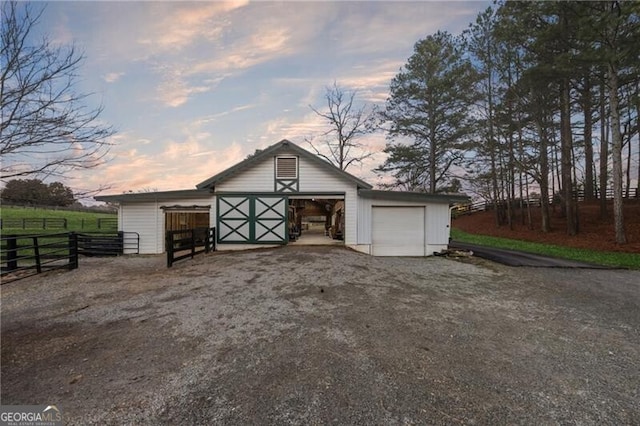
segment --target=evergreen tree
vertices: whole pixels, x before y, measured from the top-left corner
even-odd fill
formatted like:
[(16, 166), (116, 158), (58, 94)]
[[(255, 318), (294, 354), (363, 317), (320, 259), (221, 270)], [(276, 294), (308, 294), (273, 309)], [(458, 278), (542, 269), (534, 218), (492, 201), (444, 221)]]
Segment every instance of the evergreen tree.
[(410, 183), (410, 189), (435, 193), (445, 184), (451, 168), (461, 162), (463, 151), (471, 136), (471, 112), (475, 96), (476, 74), (468, 59), (464, 57), (460, 42), (445, 32), (439, 32), (415, 43), (413, 55), (391, 82), (390, 93), (383, 116), (384, 120), (389, 124), (388, 136), (390, 140), (385, 150), (390, 156), (377, 170), (383, 172), (391, 172), (396, 180), (394, 185), (401, 186)]

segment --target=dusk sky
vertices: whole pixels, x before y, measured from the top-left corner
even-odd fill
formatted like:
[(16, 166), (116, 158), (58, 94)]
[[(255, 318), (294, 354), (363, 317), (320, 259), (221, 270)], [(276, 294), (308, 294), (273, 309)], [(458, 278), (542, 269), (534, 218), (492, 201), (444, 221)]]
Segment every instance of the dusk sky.
[[(325, 88), (335, 81), (346, 90), (358, 90), (358, 102), (385, 104), (390, 81), (412, 53), (414, 42), (441, 29), (459, 35), (490, 2), (390, 2), (383, 2), (54, 2), (48, 3), (38, 29), (56, 43), (74, 43), (86, 56), (78, 81), (78, 91), (95, 93), (89, 106), (105, 105), (101, 119), (118, 129), (108, 163), (96, 169), (75, 173), (67, 184), (73, 188), (89, 189), (111, 184), (108, 194), (147, 189), (162, 190), (186, 189), (240, 161), (253, 152), (286, 138), (308, 149), (304, 139), (328, 128), (308, 105), (323, 108)], [(384, 160), (383, 154), (377, 154), (361, 167), (352, 167), (347, 171), (374, 184), (381, 181), (371, 170)], [(366, 142), (372, 151), (380, 152), (385, 144), (384, 133), (367, 137)]]

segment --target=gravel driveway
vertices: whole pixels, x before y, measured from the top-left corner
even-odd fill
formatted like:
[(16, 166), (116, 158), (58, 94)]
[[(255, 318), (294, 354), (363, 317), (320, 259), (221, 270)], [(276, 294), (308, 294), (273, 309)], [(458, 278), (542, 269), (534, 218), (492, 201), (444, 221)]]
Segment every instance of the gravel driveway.
[(83, 258), (79, 269), (26, 279), (2, 286), (2, 404), (57, 404), (70, 424), (543, 424), (640, 424), (640, 271), (511, 268), (476, 259), (459, 261), (443, 258), (375, 258), (338, 247), (285, 247), (278, 249), (204, 255), (166, 269), (163, 256), (129, 256), (109, 259)]

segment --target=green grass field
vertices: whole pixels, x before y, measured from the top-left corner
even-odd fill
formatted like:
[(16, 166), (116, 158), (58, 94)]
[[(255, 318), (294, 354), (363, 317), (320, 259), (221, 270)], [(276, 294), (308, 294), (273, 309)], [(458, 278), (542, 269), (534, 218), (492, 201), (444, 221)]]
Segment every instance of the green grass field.
[(25, 229), (18, 227), (9, 228), (5, 227), (0, 231), (3, 235), (12, 234), (46, 234), (75, 231), (78, 232), (112, 232), (117, 230), (117, 227), (112, 224), (104, 224), (100, 229), (98, 226), (98, 218), (118, 219), (116, 214), (88, 212), (46, 209), (40, 208), (31, 208), (7, 206), (0, 207), (0, 216), (3, 220), (8, 219), (18, 219), (63, 218), (67, 220), (67, 228), (65, 229), (58, 227), (50, 229), (42, 229), (42, 227), (32, 227)]
[(532, 242), (508, 239), (467, 233), (457, 229), (451, 229), (451, 238), (457, 241), (497, 248), (509, 249), (538, 254), (602, 265), (617, 267), (636, 269), (640, 269), (640, 254), (612, 252), (605, 252), (561, 246), (544, 244)]

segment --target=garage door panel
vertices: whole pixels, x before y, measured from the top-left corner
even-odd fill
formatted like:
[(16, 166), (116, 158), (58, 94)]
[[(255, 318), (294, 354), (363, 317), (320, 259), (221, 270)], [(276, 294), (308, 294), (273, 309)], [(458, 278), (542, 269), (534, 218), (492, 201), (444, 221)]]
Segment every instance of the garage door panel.
[(423, 256), (425, 249), (425, 211), (424, 207), (373, 207), (372, 212), (372, 254), (378, 256)]

